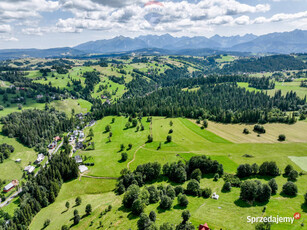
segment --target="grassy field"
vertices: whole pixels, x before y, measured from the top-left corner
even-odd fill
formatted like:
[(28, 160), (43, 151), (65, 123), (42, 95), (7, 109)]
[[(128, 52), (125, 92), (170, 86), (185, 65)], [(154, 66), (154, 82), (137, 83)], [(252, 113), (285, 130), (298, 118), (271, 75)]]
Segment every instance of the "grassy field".
[[(292, 125), (276, 123), (265, 124), (264, 127), (266, 129), (266, 133), (259, 136), (253, 130), (254, 125), (244, 124), (224, 124), (212, 122), (209, 121), (209, 124), (207, 130), (234, 143), (281, 143), (278, 141), (278, 137), (281, 133), (286, 135), (286, 141), (282, 143), (299, 142), (307, 142), (307, 132), (304, 131), (307, 130), (307, 123), (303, 121), (299, 121)], [(247, 128), (251, 133), (247, 135), (242, 133), (244, 128)]]
[(299, 157), (289, 156), (290, 159), (301, 168), (305, 171), (307, 172), (307, 157)]
[[(299, 97), (304, 98), (306, 95), (307, 97), (307, 88), (305, 87), (300, 87), (300, 83), (301, 79), (297, 79), (296, 81), (290, 82), (276, 82), (275, 85), (275, 89), (269, 90), (263, 90), (263, 91), (268, 93), (268, 95), (273, 96), (274, 96), (275, 92), (281, 89), (282, 95), (286, 95), (287, 93), (291, 91), (296, 92)], [(258, 92), (262, 91), (251, 87), (248, 87), (248, 83), (243, 82), (239, 82), (238, 85), (238, 86), (243, 87), (250, 91), (254, 91)]]
[[(28, 148), (24, 146), (15, 139), (13, 138), (9, 138), (0, 134), (0, 144), (6, 143), (13, 146), (16, 150), (11, 154), (9, 159), (4, 160), (4, 162), (0, 163), (1, 179), (3, 180), (12, 181), (10, 180), (16, 179), (20, 180), (22, 177), (24, 167), (28, 165), (30, 161), (32, 163), (36, 160), (37, 154), (33, 149)], [(21, 163), (16, 163), (15, 160), (17, 159), (21, 159)]]
[[(307, 143), (290, 141), (296, 130), (304, 130), (301, 123), (293, 127), (288, 142), (281, 144), (272, 140), (268, 137), (264, 138), (268, 143), (252, 143), (252, 139), (245, 143), (241, 143), (239, 136), (231, 140), (227, 128), (219, 127), (215, 128), (221, 130), (221, 134), (209, 129), (218, 125), (210, 122), (208, 130), (203, 130), (190, 120), (179, 118), (168, 119), (161, 117), (154, 117), (151, 125), (143, 117), (142, 122), (146, 130), (136, 132), (136, 128), (124, 129), (129, 118), (115, 117), (115, 122), (111, 123), (113, 117), (106, 117), (93, 125), (95, 150), (87, 151), (79, 151), (75, 154), (92, 156), (96, 165), (89, 168), (88, 176), (101, 176), (117, 177), (122, 169), (127, 167), (127, 163), (131, 160), (130, 169), (134, 169), (140, 164), (157, 161), (162, 164), (180, 160), (188, 160), (193, 156), (203, 154), (207, 155), (223, 164), (225, 172), (234, 173), (240, 163), (259, 163), (274, 160), (282, 171), (287, 164), (292, 164), (297, 171), (305, 170), (303, 160), (307, 159)], [(122, 196), (115, 196), (112, 191), (116, 181), (81, 177), (81, 178), (63, 184), (61, 191), (55, 202), (40, 212), (33, 220), (30, 229), (41, 229), (45, 220), (49, 218), (52, 223), (45, 229), (59, 229), (63, 224), (67, 224), (73, 229), (97, 229), (101, 220), (104, 229), (135, 229), (138, 218), (122, 207)], [(191, 221), (196, 226), (207, 221), (211, 229), (242, 229), (253, 230), (255, 226), (247, 223), (247, 216), (262, 216), (263, 206), (267, 207), (265, 215), (293, 216), (294, 212), (301, 212), (302, 220), (295, 221), (293, 225), (285, 224), (273, 225), (272, 229), (298, 230), (303, 219), (307, 218), (306, 209), (302, 207), (303, 197), (307, 190), (306, 175), (300, 177), (296, 183), (298, 187), (298, 196), (294, 198), (286, 198), (279, 194), (283, 185), (287, 179), (282, 176), (275, 177), (279, 187), (277, 195), (273, 195), (269, 203), (249, 206), (239, 200), (240, 189), (234, 187), (230, 193), (222, 193), (223, 180), (215, 181), (210, 174), (201, 180), (201, 187), (209, 187), (220, 195), (220, 200), (207, 199), (189, 196), (189, 204), (187, 209), (191, 212)], [(181, 220), (182, 209), (178, 205), (175, 199), (172, 209), (168, 211), (162, 211), (157, 204), (148, 205), (145, 211), (147, 214), (153, 210), (157, 213), (157, 225), (167, 222), (178, 224)], [(85, 212), (85, 206), (89, 202), (93, 207), (93, 213), (89, 216), (84, 216), (78, 226), (72, 226), (73, 209), (78, 209), (81, 217)], [(120, 146), (123, 142), (127, 148), (128, 143), (134, 144), (131, 150), (125, 150), (129, 156), (127, 162), (120, 162)], [(69, 201), (72, 207), (77, 196), (82, 197), (82, 205), (66, 211), (65, 202)], [(103, 132), (106, 124), (110, 124), (113, 135), (110, 142), (108, 142), (108, 134)], [(269, 136), (274, 131), (282, 129), (282, 125), (276, 127), (270, 125), (266, 127)], [(112, 211), (100, 218), (100, 214), (110, 203), (113, 207)], [(148, 134), (152, 134), (154, 142), (145, 144)], [(165, 143), (166, 135), (172, 135), (172, 143)], [(267, 183), (267, 178), (259, 178), (263, 183)], [(161, 142), (161, 150), (156, 149)], [(155, 183), (168, 183), (164, 180)], [(174, 130), (172, 134), (168, 134), (170, 129)], [(248, 158), (243, 156), (246, 154), (252, 155)], [(239, 135), (234, 130), (234, 136)], [(172, 120), (173, 126), (169, 125)], [(284, 130), (289, 130), (285, 126)], [(238, 130), (242, 131), (240, 126)]]

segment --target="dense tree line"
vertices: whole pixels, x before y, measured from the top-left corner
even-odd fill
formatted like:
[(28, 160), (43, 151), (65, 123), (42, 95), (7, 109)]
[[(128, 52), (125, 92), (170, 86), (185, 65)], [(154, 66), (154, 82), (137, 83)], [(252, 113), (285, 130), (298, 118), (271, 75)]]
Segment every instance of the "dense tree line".
[(132, 114), (141, 112), (145, 115), (152, 116), (181, 117), (197, 118), (201, 117), (220, 122), (229, 123), (248, 122), (255, 123), (278, 122), (293, 123), (293, 117), (285, 115), (282, 111), (293, 111), (298, 110), (300, 105), (304, 105), (306, 102), (298, 97), (296, 93), (290, 92), (286, 96), (282, 96), (280, 90), (272, 97), (260, 92), (250, 92), (237, 86), (236, 83), (225, 83), (223, 84), (206, 84), (201, 86), (199, 90), (193, 92), (180, 90), (182, 89), (178, 87), (166, 87), (151, 93), (143, 97), (134, 98), (119, 100), (116, 104), (108, 105), (103, 105), (99, 102), (94, 104), (92, 108), (93, 114), (96, 119), (99, 119), (106, 115)]
[(253, 165), (247, 164), (241, 164), (237, 169), (237, 176), (240, 178), (249, 177), (254, 175), (269, 176), (275, 177), (279, 175), (280, 175), (280, 171), (278, 167), (274, 161), (269, 162), (265, 161), (267, 162), (263, 162), (259, 167), (255, 162)]
[(32, 110), (25, 110), (20, 113), (16, 112), (10, 114), (0, 119), (3, 125), (2, 131), (4, 135), (11, 137), (15, 137), (19, 139), (21, 143), (25, 145), (30, 147), (42, 145), (46, 146), (52, 139), (55, 136), (70, 129), (72, 125), (71, 121), (67, 118), (65, 113), (61, 113), (57, 111), (51, 109), (45, 110), (39, 110), (36, 109)]
[(267, 90), (276, 88), (275, 87), (275, 83), (272, 81), (267, 77), (257, 78), (259, 77), (249, 77), (248, 79), (249, 87), (254, 87), (252, 88)]
[(14, 152), (15, 149), (14, 148), (12, 145), (9, 145), (5, 143), (4, 143), (0, 145), (0, 163), (3, 163), (4, 159), (5, 159), (9, 158), (10, 154)]
[(121, 172), (121, 176), (118, 180), (117, 187), (117, 193), (121, 194), (125, 192), (128, 187), (133, 184), (136, 184), (140, 187), (144, 185), (148, 182), (152, 181), (159, 178), (161, 174), (161, 168), (163, 172), (163, 175), (167, 177), (172, 181), (179, 183), (183, 183), (190, 178), (192, 178), (195, 170), (200, 170), (200, 177), (203, 174), (212, 174), (216, 173), (222, 176), (224, 172), (223, 165), (218, 163), (216, 160), (212, 160), (205, 156), (195, 156), (185, 163), (181, 161), (170, 163), (172, 164), (166, 163), (162, 168), (160, 164), (156, 162), (154, 163), (149, 163), (138, 166), (135, 171), (132, 172), (126, 169)]
[(295, 58), (295, 57), (288, 55), (271, 55), (273, 56), (268, 56), (256, 58), (252, 58), (240, 59), (233, 62), (224, 66), (220, 72), (223, 73), (237, 73), (239, 72), (243, 73), (260, 72), (270, 72), (286, 70), (300, 70), (305, 69), (307, 68), (307, 64), (300, 60)]
[(25, 229), (29, 226), (33, 217), (43, 208), (54, 202), (60, 190), (62, 183), (72, 179), (77, 178), (78, 174), (78, 169), (77, 165), (74, 160), (70, 158), (67, 154), (62, 154), (60, 155), (55, 155), (49, 162), (48, 166), (41, 169), (36, 177), (31, 177), (29, 181), (23, 186), (22, 191), (20, 195), (20, 207), (15, 210), (13, 217), (7, 226), (6, 225), (7, 229), (16, 229), (20, 230)]

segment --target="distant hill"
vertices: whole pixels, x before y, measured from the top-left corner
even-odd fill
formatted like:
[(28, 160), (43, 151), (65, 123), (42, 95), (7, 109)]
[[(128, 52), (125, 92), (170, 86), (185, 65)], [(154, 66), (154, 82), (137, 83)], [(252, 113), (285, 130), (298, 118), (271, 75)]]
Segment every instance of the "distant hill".
[(62, 57), (71, 56), (82, 55), (86, 54), (82, 51), (67, 47), (62, 48), (42, 49), (8, 49), (0, 50), (0, 60), (13, 59), (23, 58), (30, 57), (38, 58), (57, 57)]

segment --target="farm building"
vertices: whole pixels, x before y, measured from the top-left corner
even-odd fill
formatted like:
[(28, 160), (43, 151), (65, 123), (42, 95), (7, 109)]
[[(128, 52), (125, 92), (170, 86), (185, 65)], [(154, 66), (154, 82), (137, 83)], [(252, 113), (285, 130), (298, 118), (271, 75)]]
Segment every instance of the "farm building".
[(219, 194), (218, 196), (215, 192), (214, 194), (213, 192), (212, 199), (214, 199), (218, 200), (219, 198)]
[(207, 224), (206, 222), (204, 225), (199, 225), (199, 228), (197, 229), (202, 230), (210, 230), (210, 229)]
[(35, 169), (35, 167), (30, 165), (29, 165), (25, 167), (24, 171), (25, 171), (29, 174), (33, 172)]
[(9, 192), (10, 191), (18, 185), (18, 180), (14, 180), (8, 184), (3, 188), (3, 192)]
[(82, 173), (88, 170), (88, 169), (85, 165), (81, 165), (78, 167), (81, 173)]
[(37, 158), (35, 162), (36, 164), (40, 164), (44, 159), (45, 158), (44, 154), (38, 154)]
[(21, 159), (19, 158), (15, 160), (16, 163), (20, 163), (21, 161)]
[(82, 156), (77, 155), (76, 157), (75, 155), (75, 159), (76, 163), (82, 163), (83, 161), (81, 157)]

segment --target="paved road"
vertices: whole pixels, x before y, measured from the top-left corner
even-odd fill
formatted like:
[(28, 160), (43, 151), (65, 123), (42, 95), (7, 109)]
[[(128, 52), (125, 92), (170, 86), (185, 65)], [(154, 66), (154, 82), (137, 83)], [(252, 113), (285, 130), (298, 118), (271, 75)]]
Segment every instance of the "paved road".
[[(12, 200), (17, 196), (18, 196), (21, 191), (22, 193), (22, 189), (20, 187), (20, 190), (15, 192), (16, 193), (14, 193), (3, 202), (0, 204), (0, 208), (7, 206), (10, 202)], [(63, 140), (55, 149), (51, 150), (49, 150), (49, 155), (51, 159), (52, 157), (52, 155), (56, 153), (63, 144)], [(44, 167), (45, 167), (47, 163), (48, 165), (48, 159), (43, 166)], [(36, 177), (38, 173), (37, 171), (34, 176)]]

